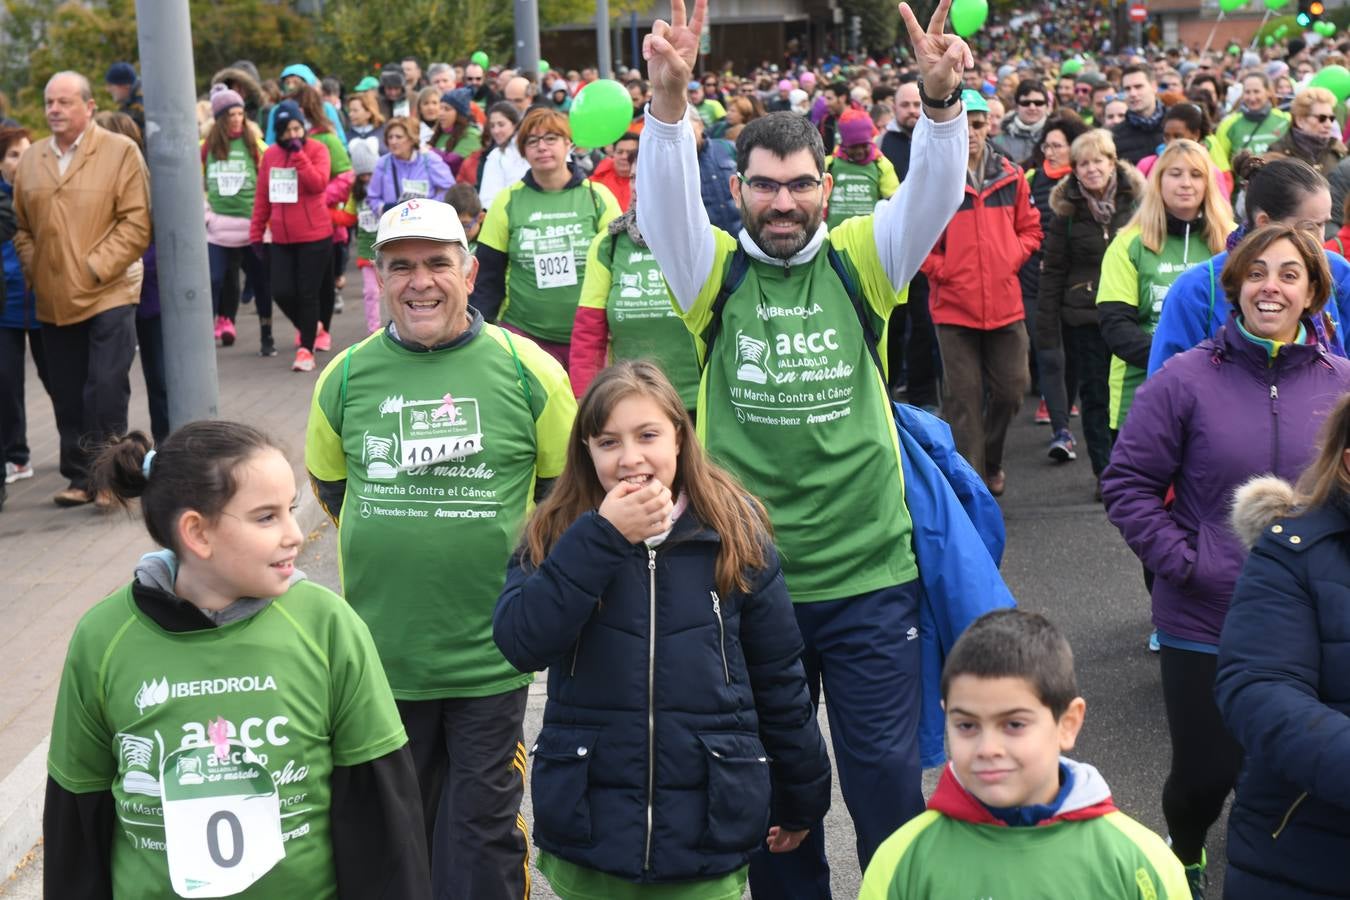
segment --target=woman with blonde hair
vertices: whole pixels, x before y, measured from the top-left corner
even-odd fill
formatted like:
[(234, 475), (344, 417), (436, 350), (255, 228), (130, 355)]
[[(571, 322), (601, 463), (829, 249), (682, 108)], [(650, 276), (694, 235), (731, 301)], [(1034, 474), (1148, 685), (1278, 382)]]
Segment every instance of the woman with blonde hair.
[(1045, 225), (1035, 331), (1042, 389), (1051, 419), (1052, 437), (1047, 455), (1058, 463), (1076, 459), (1075, 442), (1069, 429), (1071, 405), (1080, 397), (1082, 427), (1095, 483), (1110, 460), (1111, 439), (1108, 427), (1110, 351), (1103, 341), (1095, 299), (1108, 242), (1130, 221), (1145, 189), (1144, 179), (1133, 166), (1118, 160), (1113, 136), (1105, 129), (1093, 129), (1075, 138), (1068, 151), (1071, 170), (1049, 194), (1051, 217)]
[(1295, 96), (1290, 107), (1292, 126), (1281, 138), (1270, 145), (1268, 152), (1300, 159), (1317, 169), (1324, 176), (1329, 176), (1349, 151), (1337, 135), (1339, 127), (1335, 114), (1337, 99), (1328, 89), (1319, 87), (1306, 87)]
[(384, 128), (385, 118), (380, 110), (379, 105), (368, 91), (350, 94), (347, 100), (347, 114), (352, 138), (376, 137), (378, 144), (378, 152), (382, 155), (389, 152), (384, 139)]
[(1188, 268), (1224, 250), (1226, 238), (1235, 226), (1230, 208), (1219, 189), (1207, 149), (1192, 140), (1178, 140), (1167, 146), (1151, 171), (1137, 212), (1106, 249), (1096, 301), (1103, 340), (1112, 354), (1110, 373), (1109, 428), (1117, 434), (1126, 419), (1136, 389), (1144, 380), (1153, 336), (1170, 284)]

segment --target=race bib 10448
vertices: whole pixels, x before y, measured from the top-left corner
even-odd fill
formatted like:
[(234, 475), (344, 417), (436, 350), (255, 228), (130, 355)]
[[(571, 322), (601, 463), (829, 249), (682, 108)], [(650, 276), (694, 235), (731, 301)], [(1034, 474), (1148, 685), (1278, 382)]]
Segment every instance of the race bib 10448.
[(270, 171), (269, 190), (269, 201), (274, 204), (290, 204), (298, 202), (298, 183), (297, 170), (293, 168), (275, 168)]
[(575, 261), (572, 252), (568, 251), (535, 255), (535, 264), (536, 286), (541, 290), (561, 287), (574, 286), (578, 283)]
[(160, 771), (166, 851), (171, 887), (182, 898), (230, 897), (247, 889), (284, 857), (278, 792), (271, 775), (253, 752), (235, 740), (183, 748), (165, 756)]

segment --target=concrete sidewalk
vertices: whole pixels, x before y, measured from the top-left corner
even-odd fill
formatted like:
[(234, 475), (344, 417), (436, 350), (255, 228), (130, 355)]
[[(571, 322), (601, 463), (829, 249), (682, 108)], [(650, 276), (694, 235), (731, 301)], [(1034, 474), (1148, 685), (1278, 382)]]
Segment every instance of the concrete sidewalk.
[[(0, 614), (10, 625), (0, 636), (0, 657), (7, 660), (8, 683), (0, 696), (0, 884), (40, 836), (42, 790), (45, 777), (45, 746), (68, 640), (76, 623), (87, 609), (127, 581), (140, 555), (154, 548), (137, 514), (101, 513), (91, 507), (60, 509), (50, 501), (53, 494), (67, 485), (58, 473), (58, 440), (51, 405), (29, 360), (26, 385), (28, 435), (36, 477), (9, 485), (8, 499), (0, 516)], [(291, 373), (293, 330), (278, 310), (273, 316), (279, 355), (265, 360), (257, 355), (260, 334), (252, 304), (245, 304), (238, 317), (239, 338), (233, 347), (217, 349), (220, 417), (255, 424), (279, 442), (294, 465), (298, 484), (304, 488), (303, 456), (304, 432), (316, 374)], [(347, 311), (333, 319), (334, 354), (365, 336), (358, 270), (351, 268), (346, 291)], [(133, 364), (130, 427), (150, 432), (140, 360)], [(323, 514), (307, 488), (301, 491), (300, 523), (307, 533), (319, 525)], [(330, 355), (317, 354), (320, 370)]]

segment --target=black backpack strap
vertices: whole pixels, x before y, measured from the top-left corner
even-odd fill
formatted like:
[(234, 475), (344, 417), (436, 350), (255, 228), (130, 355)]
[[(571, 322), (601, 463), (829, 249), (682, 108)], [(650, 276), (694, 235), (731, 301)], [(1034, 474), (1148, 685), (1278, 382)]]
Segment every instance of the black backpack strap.
[(827, 251), (830, 265), (843, 284), (861, 327), (866, 346), (882, 378), (883, 382), (887, 381), (886, 371), (881, 360), (878, 347), (880, 340), (867, 314), (866, 302), (841, 255), (830, 244)]
[(705, 368), (712, 356), (712, 351), (721, 328), (723, 310), (730, 296), (742, 283), (749, 267), (749, 258), (738, 242), (736, 249), (727, 265), (722, 284), (710, 310), (710, 321), (703, 334), (704, 350), (702, 364)]

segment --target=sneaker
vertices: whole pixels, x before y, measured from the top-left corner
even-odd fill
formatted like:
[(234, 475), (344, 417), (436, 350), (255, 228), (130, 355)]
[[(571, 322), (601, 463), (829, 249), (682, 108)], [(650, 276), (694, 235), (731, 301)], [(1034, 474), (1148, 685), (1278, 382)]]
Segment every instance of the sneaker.
[(1153, 653), (1160, 653), (1160, 644), (1156, 628), (1149, 636), (1147, 644), (1148, 650)]
[(331, 352), (332, 342), (331, 334), (320, 324), (317, 331), (314, 346), (314, 350), (318, 352)]
[(218, 327), (219, 333), (219, 337), (223, 346), (227, 347), (232, 346), (235, 342), (237, 334), (234, 322), (227, 318), (221, 317)]
[(9, 484), (22, 480), (32, 478), (34, 474), (34, 470), (31, 464), (21, 464), (10, 462), (6, 462), (4, 483)]
[(1006, 472), (1001, 468), (986, 478), (987, 486), (990, 492), (994, 497), (1001, 497), (1005, 491), (1006, 485)]
[(215, 341), (220, 341), (222, 337), (222, 323), (226, 320), (221, 316), (216, 316), (214, 322), (213, 335)]
[(1034, 418), (1035, 424), (1040, 425), (1049, 425), (1051, 420), (1046, 401), (1042, 398), (1036, 410)]
[(1203, 849), (1201, 862), (1185, 866), (1184, 869), (1187, 882), (1193, 900), (1204, 900), (1208, 884), (1207, 873), (1207, 861), (1206, 854)]
[(88, 491), (71, 486), (56, 493), (53, 497), (55, 504), (61, 507), (73, 507), (82, 506), (93, 502), (95, 498)]
[(1057, 462), (1064, 462), (1071, 461), (1076, 459), (1074, 438), (1068, 430), (1060, 430), (1055, 433), (1054, 438), (1049, 444), (1048, 454), (1051, 459)]
[(341, 314), (344, 309), (344, 301), (342, 295), (339, 293), (335, 295), (333, 311), (337, 314)]
[(1071, 405), (1070, 415), (1072, 418), (1076, 418), (1080, 416), (1080, 410), (1078, 404)]
[(302, 347), (297, 349), (294, 361), (291, 368), (294, 372), (312, 372), (315, 368), (315, 360), (312, 352)]
[(260, 357), (268, 358), (277, 356), (278, 352), (273, 338), (269, 335), (264, 335), (261, 340), (259, 354)]

